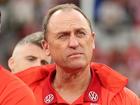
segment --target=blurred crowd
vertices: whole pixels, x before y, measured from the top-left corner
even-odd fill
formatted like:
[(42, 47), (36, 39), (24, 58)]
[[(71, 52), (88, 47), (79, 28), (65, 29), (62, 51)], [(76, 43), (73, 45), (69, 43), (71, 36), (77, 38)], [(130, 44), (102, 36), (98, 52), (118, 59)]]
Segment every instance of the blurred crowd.
[(94, 15), (93, 17), (95, 21), (96, 43), (95, 60), (98, 62), (102, 62), (110, 66), (116, 70), (123, 74), (129, 78), (129, 82), (128, 87), (132, 89), (136, 94), (140, 95), (140, 44), (139, 46), (140, 38), (140, 0), (96, 0), (95, 5), (96, 3), (94, 10), (95, 10)]
[[(128, 87), (134, 91), (134, 92), (140, 96), (140, 44), (139, 46), (140, 38), (140, 0), (93, 0), (93, 10), (91, 13), (93, 17), (92, 20), (94, 25), (93, 29), (96, 34), (96, 50), (94, 51), (94, 55), (93, 60), (100, 63), (105, 63), (129, 78), (129, 82)], [(0, 38), (0, 64), (7, 68), (7, 60), (10, 56), (15, 44), (22, 38), (27, 35), (37, 31), (41, 31), (43, 18), (49, 8), (54, 6), (58, 4), (67, 3), (73, 3), (81, 7), (81, 0), (0, 0), (0, 9), (2, 12), (2, 26)]]

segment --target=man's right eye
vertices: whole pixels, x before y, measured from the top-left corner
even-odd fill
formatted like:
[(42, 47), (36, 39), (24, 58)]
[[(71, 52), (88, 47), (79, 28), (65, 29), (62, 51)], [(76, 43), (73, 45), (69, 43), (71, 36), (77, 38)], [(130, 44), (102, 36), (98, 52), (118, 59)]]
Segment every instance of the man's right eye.
[(58, 39), (64, 39), (68, 36), (63, 34), (59, 36)]
[(58, 35), (58, 39), (65, 39), (69, 37), (69, 33), (67, 32), (62, 32), (64, 33), (59, 33)]

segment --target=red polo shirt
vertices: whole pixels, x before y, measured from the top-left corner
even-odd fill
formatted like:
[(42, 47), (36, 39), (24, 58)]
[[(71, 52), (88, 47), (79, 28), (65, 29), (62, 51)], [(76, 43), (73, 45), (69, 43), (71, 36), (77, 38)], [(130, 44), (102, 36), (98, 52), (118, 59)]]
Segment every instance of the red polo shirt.
[[(84, 105), (100, 105), (101, 102), (101, 105), (140, 105), (140, 103), (139, 99), (133, 92), (126, 88), (125, 87), (126, 83), (127, 85), (127, 78), (121, 75), (107, 66), (103, 64), (91, 63), (92, 78), (93, 78), (90, 82), (88, 89), (76, 100), (73, 103), (73, 105), (76, 103), (78, 103)], [(48, 65), (44, 66), (38, 67), (33, 67), (27, 70), (21, 72), (17, 74), (16, 75), (22, 79), (28, 86), (30, 86), (34, 93), (37, 99), (38, 105), (50, 105), (48, 104), (57, 105), (67, 105), (67, 104), (59, 95), (53, 88), (50, 83), (51, 83), (51, 79), (54, 74), (55, 66), (56, 65)]]
[[(101, 105), (101, 98), (100, 100), (101, 92), (101, 86), (98, 80), (97, 74), (96, 76), (93, 70), (92, 72), (91, 70), (92, 74), (92, 79), (86, 91), (77, 99), (71, 104), (70, 105), (97, 105)], [(43, 88), (43, 96), (45, 105), (69, 105), (62, 97), (57, 93), (51, 85), (52, 80), (55, 74), (55, 71), (51, 72), (46, 81), (46, 83)]]

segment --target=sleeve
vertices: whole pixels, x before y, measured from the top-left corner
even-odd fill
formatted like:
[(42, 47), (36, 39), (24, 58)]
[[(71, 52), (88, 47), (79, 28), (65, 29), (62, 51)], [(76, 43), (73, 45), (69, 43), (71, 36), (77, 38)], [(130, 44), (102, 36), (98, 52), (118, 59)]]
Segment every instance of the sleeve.
[(126, 105), (140, 105), (140, 100), (138, 96), (133, 92), (127, 88), (124, 89), (124, 90), (126, 94)]
[(1, 83), (0, 90), (0, 105), (37, 105), (36, 102), (35, 98), (31, 90), (19, 79), (15, 76), (9, 72), (0, 68), (0, 85)]

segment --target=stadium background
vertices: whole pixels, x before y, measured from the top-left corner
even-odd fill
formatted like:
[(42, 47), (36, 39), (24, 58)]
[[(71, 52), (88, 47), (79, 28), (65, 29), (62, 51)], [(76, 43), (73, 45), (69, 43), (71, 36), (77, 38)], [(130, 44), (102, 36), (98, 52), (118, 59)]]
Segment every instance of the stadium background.
[(88, 16), (92, 22), (93, 26), (93, 29), (96, 33), (96, 45), (95, 56), (93, 60), (100, 63), (104, 63), (110, 66), (122, 74), (128, 77), (129, 81), (128, 87), (133, 90), (136, 94), (140, 96), (140, 44), (139, 46), (140, 40), (140, 0), (0, 0), (0, 9), (2, 13), (2, 26), (0, 38), (0, 62), (4, 67), (8, 68), (7, 64), (7, 60), (11, 55), (14, 46), (17, 42), (19, 40), (23, 37), (27, 35), (36, 31), (40, 31), (42, 27), (41, 25), (44, 16), (49, 8), (54, 6), (58, 4), (67, 3), (73, 3), (82, 8), (82, 9)]

